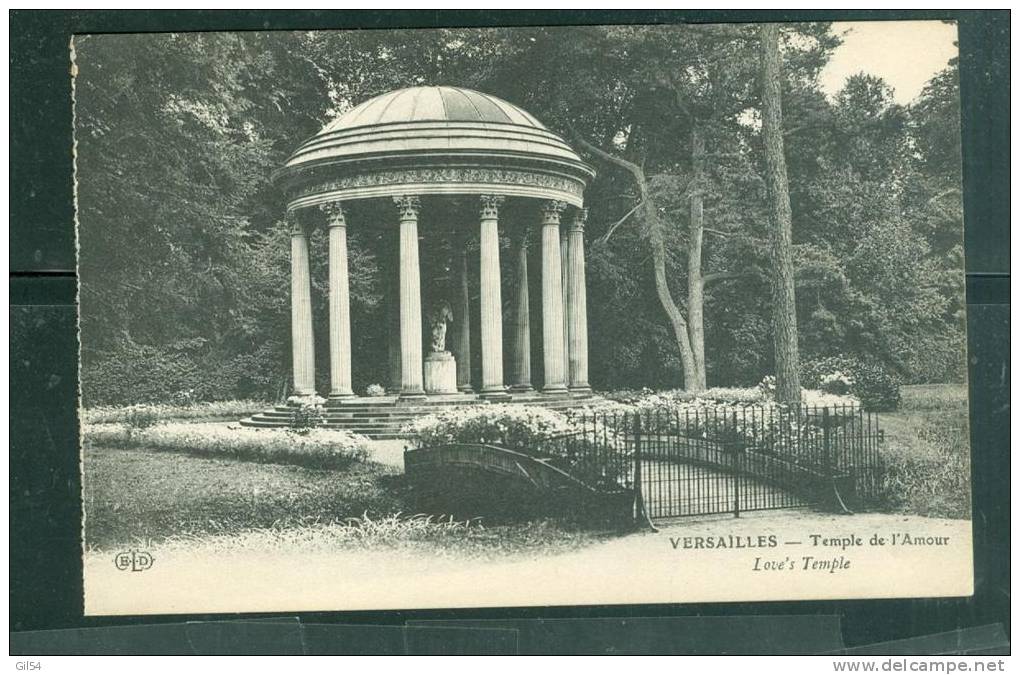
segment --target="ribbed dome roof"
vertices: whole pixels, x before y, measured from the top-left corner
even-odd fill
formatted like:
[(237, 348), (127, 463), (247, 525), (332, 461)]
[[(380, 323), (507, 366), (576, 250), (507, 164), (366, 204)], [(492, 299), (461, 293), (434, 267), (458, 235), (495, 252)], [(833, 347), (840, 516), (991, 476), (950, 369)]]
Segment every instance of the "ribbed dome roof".
[(334, 120), (296, 149), (276, 176), (294, 208), (330, 200), (369, 198), (406, 192), (414, 194), (495, 194), (563, 200), (580, 206), (584, 187), (595, 173), (563, 139), (521, 108), (491, 95), (458, 87), (430, 86), (396, 90), (367, 100)]
[(446, 86), (429, 86), (425, 87), (414, 87), (392, 91), (368, 100), (342, 115), (323, 129), (322, 133), (365, 126), (393, 123), (423, 121), (475, 122), (509, 124), (534, 127), (545, 130), (545, 126), (524, 110), (499, 98), (473, 90)]

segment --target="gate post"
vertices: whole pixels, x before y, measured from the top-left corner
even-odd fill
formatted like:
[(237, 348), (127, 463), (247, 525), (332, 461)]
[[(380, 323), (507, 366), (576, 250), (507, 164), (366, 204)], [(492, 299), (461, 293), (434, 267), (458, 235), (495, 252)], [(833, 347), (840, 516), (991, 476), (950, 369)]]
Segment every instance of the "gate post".
[(642, 484), (641, 459), (641, 432), (640, 411), (634, 411), (633, 435), (634, 439), (634, 479), (635, 501), (635, 515), (636, 519), (641, 519), (643, 515), (647, 518), (644, 505)]
[[(734, 491), (734, 517), (740, 518), (740, 498), (739, 494), (740, 488), (740, 465), (739, 456), (742, 451), (741, 445), (738, 440), (733, 440), (732, 445), (733, 483)], [(738, 438), (737, 419), (737, 414), (735, 409), (732, 414), (733, 432), (732, 432), (734, 439)]]
[(833, 477), (832, 459), (831, 452), (831, 427), (828, 407), (824, 407), (822, 412), (823, 434), (823, 465), (826, 473), (826, 477), (830, 479)]

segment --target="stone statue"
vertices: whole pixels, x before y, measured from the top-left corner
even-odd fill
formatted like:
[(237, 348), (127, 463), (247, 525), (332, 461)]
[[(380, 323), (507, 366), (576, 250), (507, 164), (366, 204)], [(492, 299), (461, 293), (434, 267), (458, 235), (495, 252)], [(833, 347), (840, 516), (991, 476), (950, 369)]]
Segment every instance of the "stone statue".
[(448, 302), (444, 301), (432, 310), (429, 321), (431, 332), (431, 349), (433, 353), (442, 353), (446, 351), (446, 341), (447, 323), (453, 320), (453, 313)]

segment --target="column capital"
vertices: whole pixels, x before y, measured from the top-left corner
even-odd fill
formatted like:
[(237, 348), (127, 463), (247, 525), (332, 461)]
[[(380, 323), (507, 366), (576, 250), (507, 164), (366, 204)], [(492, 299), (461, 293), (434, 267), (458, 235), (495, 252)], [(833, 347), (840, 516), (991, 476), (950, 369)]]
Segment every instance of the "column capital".
[(288, 210), (285, 215), (285, 222), (289, 229), (290, 235), (295, 236), (299, 235), (306, 236), (308, 231), (302, 222), (298, 210)]
[(573, 218), (569, 227), (569, 231), (574, 232), (583, 232), (586, 224), (588, 213), (588, 208), (579, 208)]
[(567, 202), (556, 200), (549, 200), (542, 203), (542, 221), (543, 225), (559, 225), (562, 212), (567, 208)]
[(511, 240), (517, 244), (521, 249), (528, 249), (531, 243), (531, 234), (528, 228), (524, 227), (518, 227), (520, 228), (511, 229), (510, 234)]
[(400, 220), (417, 220), (420, 209), (420, 200), (418, 196), (414, 195), (402, 195), (398, 196), (394, 196), (393, 200), (399, 210)]
[(505, 197), (501, 195), (485, 194), (480, 196), (480, 219), (498, 219), (500, 205), (505, 201)]
[(341, 202), (335, 201), (320, 205), (319, 208), (326, 216), (327, 220), (327, 225), (329, 228), (346, 226), (346, 214), (345, 209)]

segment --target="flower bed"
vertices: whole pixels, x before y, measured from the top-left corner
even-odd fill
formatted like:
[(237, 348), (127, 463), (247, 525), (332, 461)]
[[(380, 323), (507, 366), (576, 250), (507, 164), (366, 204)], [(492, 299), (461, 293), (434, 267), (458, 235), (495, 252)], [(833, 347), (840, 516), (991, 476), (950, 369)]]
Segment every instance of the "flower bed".
[(776, 403), (772, 396), (773, 388), (768, 378), (755, 388), (714, 388), (695, 393), (679, 390), (653, 391), (648, 389), (610, 393), (605, 400), (571, 412), (571, 416), (580, 424), (600, 424), (632, 434), (635, 417), (640, 416), (642, 431), (647, 434), (673, 435), (722, 443), (776, 455), (792, 460), (819, 461), (819, 443), (823, 436), (823, 410), (828, 409), (834, 433), (846, 434), (860, 408), (859, 401), (851, 396), (842, 396), (815, 390), (803, 390), (801, 408)]
[(594, 439), (588, 432), (593, 428), (584, 425), (577, 417), (538, 407), (514, 405), (485, 405), (448, 409), (414, 420), (401, 430), (419, 448), (455, 443), (493, 445), (549, 459), (552, 464), (593, 485), (614, 485), (625, 478), (630, 468), (627, 462), (629, 451), (618, 434), (607, 430)]
[(298, 433), (285, 429), (253, 429), (234, 424), (194, 423), (166, 423), (143, 428), (118, 423), (84, 425), (83, 432), (84, 442), (108, 447), (139, 447), (162, 451), (177, 451), (212, 457), (231, 458), (262, 462), (294, 464), (319, 468), (341, 468), (367, 458), (366, 438), (343, 430), (319, 429)]
[[(774, 403), (771, 383), (769, 377), (758, 387), (740, 388), (716, 387), (697, 392), (691, 392), (679, 389), (656, 391), (649, 389), (609, 392), (605, 396), (608, 401), (628, 406), (619, 410), (630, 409), (634, 407), (645, 409), (670, 408), (689, 403), (698, 406), (709, 404), (741, 407)], [(848, 395), (837, 395), (814, 389), (802, 389), (802, 405), (807, 407), (856, 406), (860, 403), (855, 397)], [(613, 409), (612, 405), (601, 404), (607, 409)]]
[(515, 405), (492, 405), (451, 408), (417, 419), (404, 426), (402, 433), (406, 435), (420, 447), (454, 443), (474, 443), (491, 444), (510, 449), (528, 451), (556, 436), (561, 436), (575, 431), (567, 417), (557, 412), (541, 408)]
[(268, 402), (253, 400), (230, 400), (228, 401), (206, 402), (179, 405), (165, 404), (143, 404), (127, 406), (100, 406), (84, 409), (82, 419), (85, 424), (133, 423), (140, 422), (143, 427), (145, 419), (153, 422), (180, 419), (197, 419), (238, 418), (253, 414), (270, 406)]

